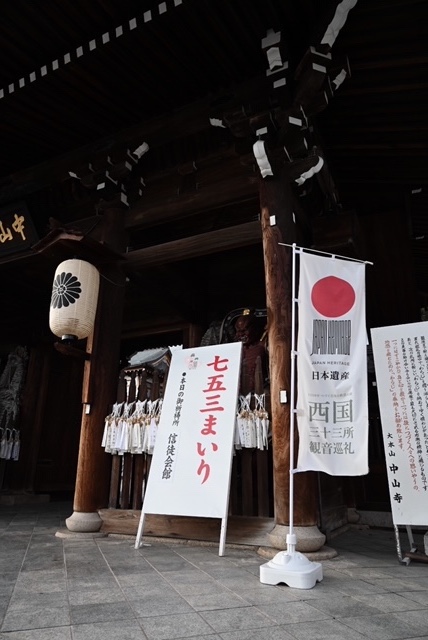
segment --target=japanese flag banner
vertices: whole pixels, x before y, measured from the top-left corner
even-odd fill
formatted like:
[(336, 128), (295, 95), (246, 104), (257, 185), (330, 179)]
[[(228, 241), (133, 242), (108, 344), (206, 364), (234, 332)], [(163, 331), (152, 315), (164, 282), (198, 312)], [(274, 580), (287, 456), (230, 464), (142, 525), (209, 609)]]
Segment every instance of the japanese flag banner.
[(365, 264), (336, 258), (328, 258), (301, 252), (298, 303), (297, 377), (297, 400), (296, 409), (299, 443), (297, 471), (316, 470), (329, 474), (347, 476), (368, 474), (368, 407), (366, 349), (367, 339), (365, 319)]

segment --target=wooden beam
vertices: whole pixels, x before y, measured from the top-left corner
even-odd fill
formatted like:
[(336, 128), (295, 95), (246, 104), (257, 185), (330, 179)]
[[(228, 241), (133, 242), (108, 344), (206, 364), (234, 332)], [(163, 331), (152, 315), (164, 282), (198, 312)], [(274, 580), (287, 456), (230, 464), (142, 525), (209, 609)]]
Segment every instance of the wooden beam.
[(71, 345), (59, 342), (55, 342), (53, 346), (57, 351), (63, 355), (73, 357), (82, 360), (89, 360), (91, 355), (87, 353), (84, 349), (74, 347)]
[[(189, 323), (183, 321), (163, 324), (159, 324), (158, 320), (154, 321), (150, 316), (145, 323), (143, 318), (132, 322), (125, 322), (122, 326), (122, 340), (131, 339), (137, 337), (139, 338), (147, 336), (161, 336), (167, 333), (177, 333), (181, 332), (184, 334), (189, 328)], [(160, 343), (162, 342), (162, 338), (160, 338)]]
[[(214, 114), (212, 105), (222, 98), (224, 92), (220, 92), (217, 96), (213, 95), (190, 104), (169, 114), (167, 119), (164, 113), (155, 118), (143, 121), (137, 125), (122, 130), (55, 158), (12, 174), (0, 180), (0, 204), (24, 197), (31, 193), (49, 187), (55, 182), (62, 182), (69, 179), (69, 172), (83, 163), (97, 164), (106, 160), (107, 156), (125, 151), (129, 148), (131, 152), (145, 141), (149, 144), (150, 149), (149, 154), (155, 150), (168, 145), (173, 141), (196, 135), (211, 129), (210, 118)], [(260, 86), (260, 78), (258, 77), (237, 86), (234, 90), (236, 107), (240, 108), (246, 96), (253, 95), (253, 91)]]
[[(183, 178), (182, 174), (183, 168), (181, 164), (162, 171), (148, 171), (144, 176), (144, 184), (141, 198), (134, 198), (135, 193), (130, 192), (130, 207), (124, 214), (127, 231), (143, 229), (174, 220), (185, 218), (198, 214), (202, 215), (207, 211), (219, 209), (227, 205), (258, 200), (257, 175), (254, 170), (255, 164), (254, 156), (243, 156), (236, 152), (232, 144), (228, 148), (222, 147), (198, 159), (192, 185), (185, 189), (180, 188)], [(96, 191), (88, 190), (85, 197), (84, 192), (80, 199), (64, 202), (61, 211), (61, 218), (66, 221), (63, 226), (70, 232), (79, 228), (82, 235), (88, 235), (88, 225), (89, 215), (94, 222), (102, 216), (94, 216), (94, 211), (98, 209), (99, 195)]]
[(165, 243), (134, 251), (126, 254), (125, 271), (138, 270), (147, 267), (194, 258), (259, 243), (261, 239), (261, 228), (259, 220), (242, 224)]
[(128, 230), (142, 228), (168, 222), (177, 218), (187, 217), (195, 213), (215, 209), (230, 204), (252, 198), (256, 198), (258, 193), (258, 176), (243, 166), (238, 155), (231, 149), (208, 157), (197, 163), (198, 169), (196, 175), (196, 189), (179, 193), (177, 188), (179, 176), (176, 169), (165, 174), (159, 174), (147, 179), (147, 191), (143, 191), (143, 195), (138, 203), (133, 206), (126, 216), (125, 225)]
[(166, 121), (164, 114), (135, 126), (117, 132), (100, 140), (57, 157), (53, 160), (44, 162), (15, 173), (0, 181), (0, 202), (5, 202), (22, 197), (35, 191), (48, 187), (54, 182), (61, 182), (69, 178), (69, 172), (86, 161), (96, 164), (99, 158), (106, 159), (108, 155), (125, 150), (129, 147), (133, 150), (141, 144), (144, 140), (148, 141), (151, 149), (161, 146), (175, 139), (184, 138), (188, 135), (195, 134), (210, 127), (209, 119), (210, 109), (208, 100), (204, 100), (190, 105), (174, 113)]

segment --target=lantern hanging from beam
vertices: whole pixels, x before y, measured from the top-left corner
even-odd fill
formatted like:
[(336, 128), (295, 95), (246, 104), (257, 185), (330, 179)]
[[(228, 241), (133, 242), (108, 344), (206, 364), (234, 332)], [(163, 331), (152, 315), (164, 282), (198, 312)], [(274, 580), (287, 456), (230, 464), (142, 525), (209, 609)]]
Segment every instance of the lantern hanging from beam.
[(88, 337), (93, 330), (97, 306), (99, 287), (99, 272), (93, 265), (85, 261), (77, 259), (70, 259), (61, 263), (57, 268), (54, 276), (50, 308), (49, 321), (51, 331), (63, 340), (78, 340)]

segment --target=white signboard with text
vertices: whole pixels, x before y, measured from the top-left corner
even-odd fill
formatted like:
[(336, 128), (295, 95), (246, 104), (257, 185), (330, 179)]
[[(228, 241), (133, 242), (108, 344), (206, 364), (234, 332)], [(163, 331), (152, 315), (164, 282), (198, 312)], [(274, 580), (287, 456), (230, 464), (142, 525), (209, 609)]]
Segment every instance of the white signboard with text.
[(377, 328), (371, 330), (378, 393), (393, 521), (397, 525), (426, 525), (428, 520), (428, 321), (409, 324)]
[(234, 437), (242, 343), (232, 343), (180, 350), (173, 353), (148, 481), (144, 499), (142, 513), (201, 517), (226, 518), (228, 509), (230, 479)]

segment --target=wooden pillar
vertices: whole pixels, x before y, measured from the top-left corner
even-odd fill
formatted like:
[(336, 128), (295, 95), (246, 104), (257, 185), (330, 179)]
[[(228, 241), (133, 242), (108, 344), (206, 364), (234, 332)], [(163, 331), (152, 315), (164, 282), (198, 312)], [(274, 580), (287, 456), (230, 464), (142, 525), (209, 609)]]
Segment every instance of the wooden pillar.
[[(125, 275), (116, 264), (100, 266), (100, 290), (94, 331), (87, 341), (87, 351), (91, 358), (85, 362), (82, 399), (83, 405), (77, 474), (73, 507), (74, 513), (66, 522), (67, 528), (74, 532), (94, 532), (100, 529), (102, 522), (97, 512), (108, 505), (111, 458), (101, 446), (105, 418), (111, 405), (115, 401), (119, 371), (120, 345), (125, 288)], [(109, 245), (114, 249), (120, 249), (114, 244), (121, 235), (124, 215), (124, 210), (110, 208), (107, 215)]]
[[(278, 172), (277, 176), (261, 179), (260, 190), (261, 218), (265, 269), (269, 355), (274, 486), (274, 509), (276, 526), (289, 525), (290, 420), (291, 347), (292, 309), (292, 250), (278, 243), (293, 244), (297, 236), (293, 215), (295, 203), (292, 187), (285, 173)], [(318, 519), (318, 492), (315, 473), (311, 472), (295, 474), (294, 480), (294, 524), (299, 527), (316, 527)], [(288, 403), (280, 403), (280, 393), (283, 389), (287, 392)], [(318, 548), (323, 544), (324, 538), (320, 533), (321, 539), (313, 544)], [(298, 438), (296, 427), (295, 439), (297, 451)], [(275, 547), (284, 548), (281, 540)]]

